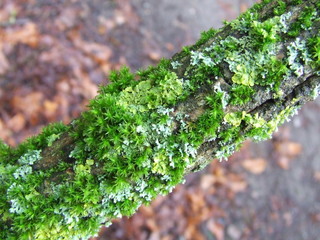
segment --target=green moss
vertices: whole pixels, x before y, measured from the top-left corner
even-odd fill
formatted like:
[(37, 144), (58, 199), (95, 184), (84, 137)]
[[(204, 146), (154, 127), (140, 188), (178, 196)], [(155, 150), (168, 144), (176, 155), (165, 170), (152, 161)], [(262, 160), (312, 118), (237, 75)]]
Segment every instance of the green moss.
[(216, 34), (218, 30), (216, 29), (210, 28), (209, 30), (201, 32), (201, 34), (200, 39), (195, 43), (195, 47), (196, 45), (197, 47), (203, 44), (204, 43), (205, 43)]
[(280, 17), (277, 16), (266, 20), (262, 22), (258, 21), (255, 21), (251, 22), (250, 30), (250, 34), (254, 40), (256, 42), (253, 44), (260, 48), (264, 49), (268, 47), (268, 45), (276, 42), (280, 40), (280, 38), (279, 33), (281, 29), (280, 21)]
[(205, 113), (200, 116), (195, 124), (195, 128), (193, 130), (196, 134), (195, 144), (198, 145), (204, 141), (205, 139), (209, 139), (214, 140), (217, 136), (217, 130), (221, 124), (223, 116), (223, 95), (222, 91), (207, 97), (207, 102), (209, 109), (207, 109)]
[(277, 59), (275, 56), (271, 56), (268, 60), (266, 64), (261, 67), (261, 71), (259, 79), (258, 84), (262, 86), (271, 86), (276, 93), (279, 89), (281, 82), (284, 77), (288, 72), (288, 68), (286, 63), (282, 60)]
[(224, 120), (225, 122), (230, 124), (236, 127), (240, 126), (240, 125), (242, 121), (245, 117), (246, 116), (246, 112), (242, 111), (244, 112), (238, 112), (228, 113), (224, 116)]
[(320, 63), (320, 38), (319, 36), (315, 36), (308, 39), (308, 43), (307, 44), (308, 50), (312, 59), (313, 59), (313, 63), (314, 67), (319, 67)]
[(292, 37), (296, 37), (300, 34), (302, 30), (309, 30), (317, 16), (317, 10), (312, 7), (305, 7), (302, 12), (301, 14), (296, 21), (291, 24), (288, 33), (288, 35)]
[[(319, 36), (312, 36), (306, 43), (298, 39), (291, 41), (286, 34), (291, 14), (283, 12), (293, 3), (278, 1), (272, 17), (266, 20), (261, 20), (258, 11), (271, 1), (267, 0), (241, 15), (237, 20), (226, 24), (232, 28), (235, 34), (226, 37), (218, 36), (217, 31), (212, 29), (203, 33), (196, 45), (184, 48), (184, 52), (172, 61), (163, 59), (156, 65), (132, 74), (127, 68), (112, 72), (109, 78), (112, 84), (106, 86), (101, 86), (97, 97), (91, 101), (86, 112), (69, 127), (62, 124), (51, 125), (38, 136), (28, 140), (16, 149), (12, 149), (0, 142), (0, 199), (0, 238), (41, 239), (87, 238), (97, 232), (100, 225), (109, 219), (124, 215), (131, 216), (141, 204), (147, 204), (158, 195), (170, 192), (176, 184), (181, 183), (186, 169), (192, 169), (196, 160), (198, 151), (204, 142), (215, 141), (216, 157), (221, 159), (226, 158), (239, 148), (247, 137), (257, 140), (269, 138), (274, 130), (296, 110), (295, 102), (274, 116), (265, 116), (253, 115), (244, 111), (234, 112), (235, 105), (243, 105), (249, 102), (257, 91), (270, 91), (276, 97), (281, 95), (280, 86), (283, 78), (299, 76), (304, 72), (303, 65), (319, 66)], [(73, 138), (72, 150), (67, 161), (60, 161), (55, 167), (40, 171), (35, 169), (36, 163), (41, 160), (43, 148), (54, 147), (57, 140), (66, 133)], [(204, 113), (196, 113), (192, 117), (178, 112), (176, 107), (179, 102), (200, 92), (206, 96), (200, 108)], [(315, 14), (307, 7), (298, 19), (304, 25), (299, 29), (307, 30), (313, 23)], [(186, 66), (184, 76), (178, 76), (179, 66)], [(287, 42), (285, 49), (279, 49), (280, 42)], [(215, 38), (214, 43), (206, 44), (210, 38)], [(284, 57), (277, 56), (280, 50), (284, 52)], [(318, 95), (319, 91), (316, 87), (314, 95)], [(11, 229), (7, 227), (8, 223), (12, 223)]]
[(236, 66), (236, 71), (232, 78), (232, 81), (236, 84), (238, 84), (246, 86), (254, 86), (254, 81), (256, 77), (254, 69), (253, 69), (250, 67), (243, 64), (240, 64)]
[(293, 0), (289, 1), (289, 4), (294, 6), (297, 5), (304, 3), (303, 2), (303, 0)]
[(277, 130), (278, 126), (282, 124), (292, 116), (296, 114), (297, 112), (298, 107), (296, 106), (289, 106), (280, 112), (270, 120), (268, 121), (265, 120), (257, 115), (252, 116), (247, 114), (246, 118), (246, 122), (251, 128), (246, 134), (246, 136), (255, 141), (260, 141), (265, 140), (271, 138), (273, 132)]
[(275, 7), (273, 11), (275, 15), (279, 16), (285, 13), (286, 12), (286, 8), (287, 8), (286, 2), (285, 2), (281, 0), (277, 0), (276, 3), (277, 1), (277, 6)]
[(103, 94), (110, 93), (118, 93), (127, 87), (136, 85), (137, 83), (138, 82), (134, 81), (135, 75), (131, 73), (129, 68), (127, 67), (123, 67), (118, 71), (112, 71), (109, 76), (109, 79), (112, 84), (107, 85), (105, 86), (101, 86), (99, 89), (99, 93)]
[(234, 105), (243, 105), (251, 100), (254, 93), (255, 92), (254, 89), (248, 86), (240, 85), (236, 85), (232, 87), (230, 93), (230, 103)]
[(134, 88), (130, 87), (123, 90), (120, 95), (118, 102), (119, 105), (126, 108), (130, 108), (130, 111), (135, 112), (142, 112), (157, 108), (159, 106), (166, 106), (175, 103), (177, 99), (177, 97), (181, 95), (183, 90), (182, 81), (178, 79), (176, 73), (170, 72), (159, 81), (157, 87), (152, 79), (139, 82)]

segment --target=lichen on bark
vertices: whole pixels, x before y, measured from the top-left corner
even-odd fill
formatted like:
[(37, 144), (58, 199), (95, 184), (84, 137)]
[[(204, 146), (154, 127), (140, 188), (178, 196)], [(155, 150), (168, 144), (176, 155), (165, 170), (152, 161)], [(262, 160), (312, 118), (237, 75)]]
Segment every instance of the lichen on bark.
[(158, 65), (133, 74), (127, 67), (110, 75), (111, 84), (100, 88), (100, 94), (90, 102), (88, 111), (68, 125), (55, 124), (45, 128), (41, 134), (30, 139), (13, 149), (0, 142), (0, 178), (3, 183), (0, 187), (0, 235), (2, 239), (76, 239), (85, 238), (96, 233), (101, 224), (108, 224), (111, 219), (125, 215), (132, 215), (140, 205), (149, 202), (158, 195), (170, 192), (176, 184), (183, 182), (183, 177), (191, 171), (197, 171), (215, 158), (224, 159), (238, 149), (247, 137), (257, 141), (272, 137), (272, 133), (302, 105), (307, 101), (313, 100), (319, 93), (319, 45), (319, 1), (268, 1), (257, 5), (220, 29), (207, 31), (195, 45), (185, 48), (169, 60), (162, 60)]

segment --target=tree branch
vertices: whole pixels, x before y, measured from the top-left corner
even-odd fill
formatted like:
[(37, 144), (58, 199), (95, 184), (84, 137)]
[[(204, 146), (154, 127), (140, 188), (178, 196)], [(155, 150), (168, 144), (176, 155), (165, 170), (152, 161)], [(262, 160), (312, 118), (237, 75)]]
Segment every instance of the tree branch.
[(60, 124), (53, 124), (44, 129), (42, 133), (30, 139), (13, 149), (0, 142), (0, 178), (2, 183), (0, 187), (0, 239), (75, 239), (86, 238), (96, 233), (102, 224), (109, 224), (111, 219), (133, 214), (140, 205), (149, 202), (159, 194), (166, 194), (190, 172), (199, 170), (215, 158), (224, 159), (231, 155), (247, 137), (257, 141), (270, 138), (272, 133), (303, 104), (316, 98), (319, 93), (320, 48), (319, 27), (319, 0), (305, 1), (267, 1), (257, 5), (220, 29), (206, 31), (195, 45), (185, 48), (169, 60), (162, 60), (159, 65), (133, 74), (126, 68), (110, 74), (111, 84), (100, 88), (100, 94), (91, 101), (87, 112), (67, 126)]

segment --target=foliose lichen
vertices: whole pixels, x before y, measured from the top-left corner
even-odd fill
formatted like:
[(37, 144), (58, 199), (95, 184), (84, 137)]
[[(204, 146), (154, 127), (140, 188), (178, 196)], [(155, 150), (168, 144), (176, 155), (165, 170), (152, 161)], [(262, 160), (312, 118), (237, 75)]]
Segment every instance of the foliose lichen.
[[(175, 185), (182, 182), (187, 169), (191, 169), (198, 162), (197, 155), (204, 143), (214, 143), (217, 149), (214, 154), (216, 158), (225, 159), (241, 146), (242, 142), (247, 138), (259, 141), (269, 138), (279, 125), (297, 111), (299, 100), (295, 99), (285, 107), (278, 106), (272, 115), (265, 115), (247, 110), (248, 105), (257, 100), (253, 97), (259, 92), (269, 93), (269, 99), (278, 99), (280, 104), (286, 101), (282, 87), (283, 81), (292, 78), (303, 78), (308, 71), (319, 68), (319, 37), (314, 32), (308, 32), (319, 19), (319, 8), (307, 3), (299, 17), (295, 18), (294, 10), (301, 1), (279, 1), (265, 0), (225, 26), (232, 32), (229, 36), (223, 37), (219, 33), (223, 30), (210, 30), (202, 34), (201, 38), (194, 46), (186, 47), (181, 54), (171, 60), (162, 60), (158, 65), (138, 72), (134, 74), (126, 67), (110, 73), (111, 84), (100, 87), (99, 95), (91, 101), (86, 112), (70, 125), (55, 124), (45, 128), (41, 134), (28, 140), (13, 150), (0, 141), (0, 235), (1, 239), (75, 239), (84, 239), (96, 234), (101, 224), (109, 225), (112, 218), (132, 215), (141, 204), (147, 204), (158, 195), (170, 193)], [(67, 161), (61, 160), (54, 167), (41, 169), (37, 164), (41, 162), (45, 150), (56, 147), (59, 143), (59, 139), (66, 134), (73, 139), (72, 151), (69, 152)], [(199, 113), (180, 111), (178, 105), (188, 98), (203, 95)], [(273, 1), (276, 7), (269, 14), (265, 20), (260, 17), (259, 10)], [(313, 98), (319, 94), (319, 85), (312, 90)], [(182, 66), (187, 66), (183, 73), (178, 73)], [(299, 38), (302, 32), (304, 39)]]

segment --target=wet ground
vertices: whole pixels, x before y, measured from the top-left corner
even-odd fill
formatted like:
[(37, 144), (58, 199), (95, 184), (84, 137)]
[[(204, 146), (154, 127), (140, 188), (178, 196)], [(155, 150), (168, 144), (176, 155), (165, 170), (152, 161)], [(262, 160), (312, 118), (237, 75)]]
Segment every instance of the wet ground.
[[(236, 0), (174, 0), (150, 1), (142, 0), (1, 0), (0, 5), (0, 137), (10, 144), (15, 145), (27, 137), (40, 131), (41, 127), (51, 121), (63, 121), (67, 123), (83, 111), (89, 99), (95, 96), (98, 84), (107, 83), (107, 74), (112, 69), (117, 69), (125, 63), (135, 70), (151, 64), (155, 64), (163, 57), (170, 57), (184, 45), (192, 44), (204, 29), (221, 26), (222, 20), (231, 20), (252, 5), (254, 1)], [(320, 98), (317, 101), (306, 105), (290, 123), (283, 126), (274, 136), (272, 140), (261, 143), (246, 142), (241, 151), (236, 153), (226, 162), (221, 163), (214, 161), (202, 172), (188, 176), (186, 184), (178, 186), (173, 193), (165, 197), (159, 197), (148, 207), (142, 207), (132, 218), (117, 220), (108, 229), (102, 228), (99, 239), (148, 239), (152, 240), (189, 239), (235, 240), (239, 239), (308, 240), (318, 240), (320, 235)]]

